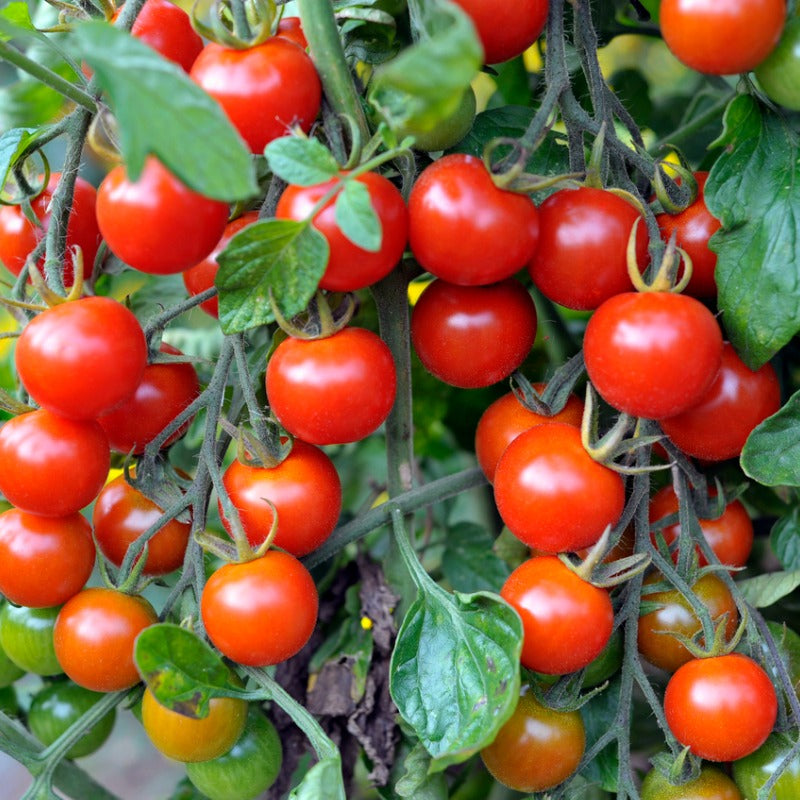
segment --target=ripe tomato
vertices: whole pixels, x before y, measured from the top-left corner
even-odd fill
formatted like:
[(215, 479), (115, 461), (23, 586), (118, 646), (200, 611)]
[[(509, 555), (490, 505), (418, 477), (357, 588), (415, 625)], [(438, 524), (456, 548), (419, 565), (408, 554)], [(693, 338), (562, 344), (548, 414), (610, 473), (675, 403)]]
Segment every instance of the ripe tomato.
[(523, 623), (523, 643), (521, 662), (524, 667), (547, 674), (562, 675), (584, 668), (601, 653), (611, 637), (613, 625), (613, 611), (608, 592), (585, 581), (569, 569), (556, 556), (542, 556), (529, 559), (512, 572), (502, 588), (501, 595), (519, 614)]
[(307, 341), (290, 337), (279, 344), (268, 362), (266, 374), (266, 388), (269, 407), (288, 432), (304, 441), (318, 445), (338, 444), (360, 440), (372, 433), (384, 422), (394, 403), (396, 388), (396, 369), (390, 350), (378, 336), (365, 329), (348, 327), (329, 337)]
[(725, 773), (714, 767), (703, 765), (698, 777), (680, 785), (674, 785), (656, 769), (652, 770), (645, 776), (641, 789), (641, 800), (744, 800), (736, 785)]
[(642, 268), (647, 264), (648, 237), (639, 212), (633, 205), (609, 191), (590, 187), (563, 189), (549, 196), (539, 208), (540, 230), (539, 246), (527, 268), (536, 286), (551, 300), (572, 309), (595, 309), (612, 295), (633, 291), (627, 265), (627, 247), (633, 224), (639, 219), (636, 248), (637, 261)]
[(660, 7), (660, 23), (662, 35), (668, 47), (677, 58), (692, 69), (711, 74), (726, 75), (750, 71), (766, 58), (778, 43), (786, 16), (786, 0), (663, 0)]
[(119, 405), (132, 395), (143, 374), (147, 358), (147, 348), (142, 328), (133, 313), (123, 305), (107, 297), (92, 296), (54, 306), (40, 313), (27, 324), (17, 342), (15, 361), (19, 377), (33, 399), (43, 407), (64, 417), (89, 420)]
[(462, 388), (476, 388), (488, 386), (506, 378), (523, 363), (534, 343), (537, 327), (536, 309), (530, 294), (518, 281), (509, 279), (489, 286), (462, 286), (435, 279), (424, 291), (414, 307), (411, 320), (411, 337), (416, 352), (426, 369), (445, 383)]
[[(776, 733), (771, 735), (759, 749), (747, 756), (733, 763), (733, 774), (735, 782), (746, 798), (755, 798), (761, 789), (775, 772), (794, 745), (792, 738), (785, 733)], [(800, 759), (796, 755), (777, 781), (770, 795), (770, 800), (796, 800), (800, 795)]]
[[(45, 237), (50, 222), (50, 205), (53, 193), (61, 177), (61, 173), (52, 173), (45, 189), (31, 203), (32, 210), (43, 227), (36, 227), (23, 214), (20, 206), (0, 205), (0, 260), (11, 273), (19, 275), (29, 255), (41, 239)], [(77, 177), (67, 228), (67, 261), (64, 267), (64, 282), (67, 287), (71, 286), (74, 279), (73, 264), (69, 249), (75, 246), (80, 247), (83, 255), (83, 271), (86, 279), (92, 275), (94, 262), (100, 242), (100, 233), (95, 213), (96, 199), (96, 189), (83, 178)], [(37, 261), (40, 271), (44, 266), (44, 256)]]
[(754, 428), (769, 416), (777, 412), (781, 404), (780, 386), (774, 368), (768, 362), (754, 372), (741, 360), (731, 344), (726, 342), (723, 347), (721, 368), (712, 383), (696, 403), (682, 413), (660, 421), (662, 429), (679, 448), (688, 454), (709, 461), (719, 461), (739, 456), (746, 440)]
[(664, 709), (668, 725), (678, 741), (699, 757), (713, 761), (733, 761), (746, 756), (758, 749), (772, 731), (777, 715), (777, 701), (774, 688), (768, 676), (758, 664), (746, 656), (734, 653), (728, 655), (692, 660), (678, 669), (667, 684), (664, 700)]
[[(250, 544), (256, 547), (266, 539), (273, 523), (274, 516), (268, 501), (275, 506), (278, 518), (275, 545), (298, 557), (310, 553), (326, 540), (336, 525), (341, 510), (342, 498), (341, 482), (332, 461), (322, 450), (296, 439), (288, 456), (278, 466), (267, 468), (247, 465), (238, 460), (233, 461), (224, 474), (223, 482), (233, 504), (237, 508), (241, 522)], [(230, 529), (220, 505), (220, 517), (230, 533)]]
[(8, 501), (23, 511), (46, 516), (66, 516), (82, 509), (95, 498), (105, 482), (110, 464), (110, 452), (105, 434), (97, 422), (70, 420), (41, 409), (20, 415), (4, 423), (0, 431), (0, 490)]
[(100, 692), (109, 692), (127, 689), (141, 680), (133, 658), (134, 639), (142, 630), (158, 621), (157, 613), (144, 597), (127, 595), (112, 589), (96, 587), (83, 590), (68, 601), (62, 608), (55, 623), (54, 636), (55, 652), (62, 669), (74, 682), (85, 688)]
[[(534, 426), (549, 422), (560, 422), (580, 428), (583, 412), (583, 402), (574, 395), (570, 395), (564, 408), (555, 415), (546, 418), (525, 408), (512, 391), (492, 403), (480, 417), (475, 434), (475, 453), (479, 464), (490, 483), (494, 481), (496, 466), (507, 446), (520, 434)], [(546, 384), (538, 383), (533, 386), (539, 392), (544, 390)]]
[(594, 387), (610, 405), (633, 416), (660, 419), (682, 413), (701, 399), (719, 371), (722, 353), (722, 335), (713, 314), (696, 299), (683, 295), (665, 292), (631, 293), (617, 294), (603, 303), (589, 319), (584, 338), (584, 353), (587, 372)]
[[(341, 230), (335, 219), (335, 196), (314, 216), (312, 225), (326, 237), (330, 250), (328, 263), (319, 284), (320, 288), (332, 291), (354, 291), (369, 286), (386, 276), (400, 260), (406, 245), (408, 233), (408, 213), (400, 191), (387, 179), (375, 172), (368, 172), (354, 179), (367, 187), (373, 209), (378, 218), (382, 233), (380, 248), (374, 252), (363, 249), (351, 241)], [(289, 185), (279, 199), (274, 216), (280, 219), (303, 220), (309, 217), (314, 205), (340, 181), (337, 177), (326, 182), (306, 187)]]
[[(199, 378), (192, 363), (155, 363), (147, 365), (132, 395), (116, 408), (98, 417), (98, 421), (106, 433), (111, 447), (116, 452), (142, 454), (146, 446), (157, 437), (159, 433), (195, 400), (200, 392)], [(167, 438), (163, 446), (168, 446), (184, 435), (189, 426), (188, 422)], [(183, 355), (179, 350), (163, 342), (160, 347), (162, 353), (178, 356)]]
[(132, 268), (151, 274), (173, 274), (189, 268), (207, 256), (218, 242), (227, 223), (228, 207), (225, 203), (205, 197), (188, 188), (154, 157), (150, 155), (138, 180), (132, 183), (123, 164), (109, 172), (100, 185), (97, 198), (97, 217), (101, 233), (112, 253)]
[(61, 607), (33, 608), (5, 603), (0, 611), (0, 646), (10, 661), (22, 670), (44, 676), (58, 675), (63, 671), (58, 661), (54, 647), (54, 626)]
[(215, 697), (210, 700), (208, 715), (203, 718), (194, 718), (170, 709), (160, 703), (147, 688), (142, 699), (142, 723), (145, 731), (152, 744), (166, 757), (183, 762), (200, 762), (219, 757), (231, 749), (244, 729), (248, 705), (244, 699), (228, 697)]
[(319, 112), (321, 101), (321, 83), (313, 63), (305, 50), (287, 38), (275, 36), (254, 47), (243, 49), (226, 48), (216, 43), (207, 44), (192, 66), (190, 76), (218, 102), (253, 153), (260, 154), (269, 142), (288, 133), (295, 124), (307, 133)]
[(787, 21), (778, 44), (768, 57), (758, 65), (755, 71), (756, 78), (764, 91), (770, 99), (788, 109), (796, 111), (800, 109), (800, 19), (795, 17)]
[(91, 574), (95, 560), (95, 548), (89, 523), (78, 513), (63, 517), (44, 517), (13, 509), (0, 513), (0, 592), (13, 603), (31, 607), (48, 607), (60, 605), (82, 589)]
[(310, 573), (293, 555), (270, 549), (263, 557), (244, 563), (227, 564), (214, 572), (205, 585), (201, 599), (201, 614), (207, 635), (220, 652), (237, 663), (260, 667), (279, 663), (296, 654), (308, 641), (316, 624), (318, 608), (318, 593)]
[(623, 510), (625, 499), (624, 483), (619, 474), (592, 459), (582, 446), (580, 430), (570, 425), (558, 422), (547, 422), (523, 432), (509, 444), (499, 461), (494, 478), (494, 495), (500, 515), (513, 534), (530, 547), (552, 553), (577, 550), (594, 544), (608, 525), (615, 525)]
[(529, 196), (499, 189), (481, 160), (471, 155), (453, 154), (442, 157), (423, 170), (409, 195), (409, 238), (412, 251), (422, 267), (443, 280), (460, 285), (485, 285), (508, 278), (524, 266), (533, 256), (537, 246), (540, 226), (537, 209)]
[(484, 51), (484, 63), (491, 64), (503, 62), (521, 54), (538, 39), (547, 23), (549, 0), (519, 0), (513, 3), (502, 2), (502, 0), (454, 0), (469, 15), (474, 24)]
[(131, 29), (132, 35), (154, 49), (167, 59), (179, 65), (188, 73), (194, 61), (203, 48), (203, 40), (193, 29), (189, 15), (185, 11), (168, 0), (146, 0)]
[(585, 750), (585, 728), (579, 711), (564, 712), (551, 709), (539, 703), (530, 691), (521, 695), (514, 713), (501, 728), (493, 742), (481, 750), (481, 757), (485, 766), (496, 780), (513, 790), (526, 793), (539, 792), (557, 786), (574, 773), (578, 766)]
[(294, 16), (285, 16), (280, 19), (277, 28), (276, 35), (294, 42), (304, 49), (308, 49), (308, 43), (302, 29), (301, 18)]

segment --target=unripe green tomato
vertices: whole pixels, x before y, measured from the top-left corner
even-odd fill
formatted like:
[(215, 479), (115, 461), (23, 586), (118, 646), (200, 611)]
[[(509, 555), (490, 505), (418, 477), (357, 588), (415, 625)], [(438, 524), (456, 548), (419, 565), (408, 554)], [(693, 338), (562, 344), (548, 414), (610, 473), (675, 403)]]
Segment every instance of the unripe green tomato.
[[(28, 725), (32, 733), (46, 746), (52, 743), (101, 699), (105, 695), (81, 687), (69, 681), (52, 684), (39, 692), (33, 697), (28, 714)], [(79, 739), (67, 753), (67, 757), (73, 759), (89, 755), (97, 750), (109, 736), (116, 720), (116, 709), (112, 709)]]
[(63, 672), (56, 656), (53, 641), (53, 629), (61, 607), (39, 608), (27, 608), (6, 603), (0, 612), (0, 645), (12, 662), (26, 671), (45, 676), (57, 675)]
[(187, 775), (196, 788), (213, 800), (252, 800), (271, 786), (279, 775), (282, 762), (282, 746), (276, 729), (260, 710), (251, 707), (244, 731), (234, 746), (225, 754), (212, 760), (185, 764)]
[[(757, 751), (733, 763), (733, 777), (745, 800), (755, 800), (759, 791), (775, 771), (793, 745), (792, 740), (784, 734), (772, 734)], [(777, 781), (774, 791), (770, 796), (770, 800), (797, 800), (800, 796), (800, 757), (795, 756), (786, 770)]]
[(800, 110), (800, 18), (794, 17), (787, 22), (777, 46), (771, 53), (755, 70), (755, 74), (761, 87), (770, 99), (790, 110)]
[[(777, 622), (769, 621), (767, 625), (772, 635), (781, 658), (784, 663), (796, 693), (800, 698), (800, 636), (792, 629)], [(768, 653), (766, 644), (762, 643), (763, 652)], [(771, 675), (776, 681), (777, 675)], [(769, 667), (768, 671), (773, 672)]]
[(19, 716), (20, 708), (15, 690), (13, 686), (0, 687), (0, 712), (13, 717)]
[(410, 135), (415, 137), (414, 149), (429, 152), (447, 149), (462, 140), (471, 128), (475, 117), (476, 109), (476, 97), (470, 86), (464, 93), (459, 104), (454, 113), (437, 124), (431, 129), (421, 129), (412, 125), (397, 133), (400, 139)]
[(13, 662), (6, 653), (2, 646), (2, 642), (0, 640), (0, 687), (8, 687), (15, 681), (24, 675), (25, 671)]
[[(622, 663), (624, 650), (622, 635), (618, 628), (612, 635), (605, 647), (595, 659), (587, 666), (581, 686), (585, 688), (595, 687), (612, 677), (619, 669)], [(546, 685), (553, 685), (561, 676), (536, 673), (538, 681)]]
[(720, 770), (714, 767), (704, 766), (697, 778), (681, 785), (675, 786), (657, 770), (653, 770), (645, 776), (641, 789), (641, 800), (742, 800), (742, 796), (735, 783)]

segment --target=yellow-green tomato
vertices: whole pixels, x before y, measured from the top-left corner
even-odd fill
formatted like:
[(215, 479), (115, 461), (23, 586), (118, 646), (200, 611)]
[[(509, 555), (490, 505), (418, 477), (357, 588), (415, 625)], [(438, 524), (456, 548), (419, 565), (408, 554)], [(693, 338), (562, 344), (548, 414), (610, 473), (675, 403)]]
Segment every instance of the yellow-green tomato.
[(787, 22), (778, 45), (771, 53), (755, 70), (756, 78), (764, 91), (770, 99), (790, 110), (800, 110), (800, 17), (794, 17)]
[[(746, 800), (756, 800), (759, 791), (774, 773), (794, 744), (791, 738), (783, 734), (772, 734), (759, 750), (733, 763), (733, 777)], [(800, 757), (795, 756), (787, 768), (778, 779), (774, 789), (770, 796), (770, 800), (797, 800), (800, 796)]]
[(423, 128), (412, 124), (398, 134), (400, 139), (406, 136), (415, 136), (414, 149), (428, 152), (444, 150), (454, 145), (463, 139), (472, 127), (476, 111), (476, 99), (472, 88), (468, 87), (464, 93), (455, 111), (445, 119), (440, 121), (431, 128)]
[(0, 646), (12, 662), (25, 671), (45, 676), (60, 674), (63, 670), (56, 656), (53, 641), (53, 630), (61, 607), (41, 608), (30, 608), (6, 603), (0, 611)]
[(743, 800), (742, 795), (734, 782), (720, 770), (714, 767), (704, 766), (697, 778), (679, 785), (672, 785), (668, 779), (655, 769), (645, 776), (641, 789), (641, 800)]

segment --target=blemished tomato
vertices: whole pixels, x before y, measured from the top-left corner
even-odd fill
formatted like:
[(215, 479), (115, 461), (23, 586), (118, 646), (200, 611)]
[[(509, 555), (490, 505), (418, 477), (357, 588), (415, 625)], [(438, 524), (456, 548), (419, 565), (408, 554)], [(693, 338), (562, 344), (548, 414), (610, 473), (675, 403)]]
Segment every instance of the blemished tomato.
[(133, 657), (134, 640), (142, 630), (158, 621), (158, 616), (150, 603), (144, 597), (128, 595), (109, 588), (95, 587), (82, 590), (62, 607), (55, 624), (54, 637), (55, 652), (62, 669), (75, 683), (93, 691), (108, 692), (126, 689), (141, 681)]
[(636, 244), (637, 263), (643, 268), (647, 263), (648, 236), (639, 211), (630, 203), (607, 190), (588, 187), (564, 189), (549, 196), (539, 208), (540, 230), (539, 244), (528, 270), (536, 286), (551, 300), (572, 309), (595, 309), (604, 301), (616, 294), (632, 291), (633, 287), (628, 273), (627, 248), (633, 225), (639, 219)]
[(523, 363), (534, 343), (537, 327), (536, 308), (528, 291), (515, 279), (507, 280), (487, 286), (462, 286), (437, 279), (429, 284), (413, 308), (411, 320), (411, 336), (414, 349), (427, 370), (445, 383), (462, 388), (476, 388), (488, 386), (506, 378)]
[(770, 99), (788, 109), (796, 111), (800, 109), (800, 19), (795, 17), (787, 21), (778, 44), (768, 57), (756, 67), (755, 74), (761, 87)]
[(780, 386), (774, 368), (768, 362), (753, 372), (740, 358), (730, 343), (726, 342), (723, 347), (721, 368), (707, 390), (692, 407), (677, 415), (661, 420), (661, 428), (679, 448), (688, 454), (709, 461), (719, 461), (739, 456), (748, 437), (754, 428), (768, 417), (777, 412), (781, 403)]
[(281, 36), (275, 36), (256, 46), (245, 49), (226, 48), (216, 43), (207, 44), (194, 63), (189, 74), (197, 83), (219, 102), (233, 125), (239, 132), (253, 153), (260, 154), (270, 141), (288, 134), (292, 126), (299, 126), (304, 132), (308, 132), (320, 109), (322, 89), (319, 77), (309, 56), (301, 46)]
[(578, 766), (585, 750), (585, 727), (579, 711), (564, 712), (548, 708), (537, 701), (532, 692), (522, 693), (516, 708), (510, 719), (503, 725), (492, 743), (480, 751), (484, 765), (496, 780), (514, 790), (527, 793), (543, 791), (556, 786), (573, 774)]
[(425, 168), (414, 185), (409, 197), (409, 239), (411, 248), (420, 266), (443, 280), (460, 285), (486, 285), (506, 279), (525, 266), (533, 256), (538, 243), (540, 224), (536, 207), (529, 196), (499, 189), (481, 160), (471, 155), (454, 154), (444, 156)]
[(276, 780), (280, 772), (283, 757), (281, 741), (273, 724), (255, 707), (251, 706), (243, 734), (227, 753), (215, 759), (198, 763), (187, 764), (186, 773), (192, 784), (211, 800), (253, 800), (267, 790)]
[[(680, 635), (691, 638), (703, 627), (688, 600), (675, 589), (653, 591), (649, 588), (663, 578), (655, 572), (644, 580), (642, 601), (660, 604), (661, 608), (638, 617), (638, 650), (648, 662), (668, 672), (673, 672), (693, 658), (690, 652), (674, 635)], [(711, 572), (700, 577), (690, 588), (707, 609), (715, 627), (721, 620), (723, 614), (727, 614), (725, 629), (726, 640), (730, 640), (735, 633), (739, 617), (738, 610), (730, 591), (723, 581)]]
[(63, 670), (57, 658), (54, 646), (54, 626), (61, 607), (33, 608), (5, 603), (0, 611), (0, 646), (10, 661), (22, 670), (44, 676), (59, 675)]
[(563, 675), (584, 668), (600, 654), (610, 639), (613, 627), (613, 610), (608, 592), (585, 581), (569, 569), (555, 555), (530, 558), (512, 572), (502, 588), (501, 595), (520, 615), (523, 625), (522, 665), (529, 669), (546, 674)]
[(84, 517), (77, 513), (64, 517), (44, 517), (13, 509), (0, 513), (0, 592), (9, 600), (19, 605), (34, 607), (48, 607), (60, 605), (82, 589), (91, 574), (96, 559), (91, 527)]
[[(45, 237), (50, 222), (50, 205), (53, 193), (61, 177), (61, 173), (52, 173), (45, 189), (31, 203), (32, 210), (43, 227), (34, 226), (24, 215), (20, 206), (0, 205), (0, 260), (13, 275), (19, 275), (29, 255), (41, 239)], [(77, 246), (81, 248), (83, 260), (83, 272), (86, 279), (91, 276), (95, 259), (100, 243), (100, 233), (95, 213), (96, 199), (96, 189), (83, 178), (77, 176), (67, 228), (67, 260), (64, 266), (64, 283), (68, 288), (73, 282), (74, 270), (70, 248)], [(43, 270), (44, 262), (44, 256), (38, 260), (38, 268)]]
[(309, 45), (302, 29), (301, 18), (294, 16), (285, 16), (280, 19), (275, 35), (285, 38), (297, 44), (305, 50)]
[[(46, 747), (58, 738), (101, 699), (103, 695), (86, 689), (71, 682), (58, 682), (45, 687), (33, 696), (27, 719), (30, 730)], [(112, 708), (67, 751), (66, 757), (72, 759), (83, 757), (95, 753), (108, 738), (114, 726), (116, 718), (116, 709)]]
[[(549, 417), (542, 416), (525, 408), (513, 392), (508, 392), (490, 405), (480, 417), (475, 434), (475, 453), (479, 464), (490, 483), (494, 482), (494, 476), (497, 464), (506, 448), (517, 436), (535, 426), (548, 422), (560, 422), (580, 428), (584, 408), (583, 403), (576, 395), (570, 395), (564, 408), (560, 412)], [(538, 383), (533, 386), (539, 393), (544, 390), (546, 384)]]
[(38, 314), (27, 324), (18, 340), (15, 353), (15, 363), (20, 379), (31, 396), (40, 406), (64, 417), (89, 420), (119, 405), (132, 395), (141, 379), (147, 360), (147, 348), (142, 328), (133, 313), (123, 305), (107, 297), (92, 296), (54, 306)]
[(194, 61), (203, 48), (203, 40), (193, 29), (189, 15), (185, 11), (168, 0), (147, 0), (141, 9), (131, 29), (132, 35), (154, 49), (167, 59), (180, 65), (188, 73)]
[(668, 47), (679, 60), (691, 68), (708, 74), (729, 75), (752, 70), (767, 57), (778, 43), (786, 17), (786, 0), (663, 0), (660, 7), (660, 25), (662, 35)]
[(224, 565), (213, 573), (205, 585), (201, 599), (201, 614), (207, 635), (220, 652), (237, 663), (260, 667), (279, 663), (296, 654), (310, 638), (316, 624), (318, 608), (318, 593), (310, 573), (293, 555), (270, 549), (264, 556), (245, 563)]
[(46, 516), (66, 516), (80, 510), (94, 500), (105, 482), (110, 464), (110, 451), (105, 433), (95, 420), (70, 420), (42, 409), (17, 416), (4, 423), (0, 431), (0, 490), (8, 501), (23, 511)]
[(269, 407), (287, 431), (303, 441), (318, 445), (339, 444), (361, 440), (376, 430), (385, 420), (394, 405), (396, 389), (396, 370), (391, 351), (377, 335), (365, 329), (349, 327), (323, 339), (303, 340), (290, 337), (279, 344), (268, 362), (266, 374), (266, 388)]
[(458, 5), (469, 15), (475, 26), (484, 51), (484, 63), (489, 64), (501, 63), (521, 54), (537, 40), (542, 32), (547, 21), (549, 0), (519, 0), (513, 3), (503, 2), (503, 0), (454, 0)]
[[(142, 454), (149, 443), (156, 439), (163, 429), (191, 404), (200, 395), (200, 382), (193, 364), (186, 362), (165, 363), (147, 364), (133, 393), (121, 404), (112, 410), (99, 416), (98, 421), (107, 435), (111, 449), (123, 453)], [(162, 448), (167, 447), (184, 435), (190, 424), (188, 420), (164, 441)], [(167, 355), (182, 356), (182, 352), (168, 344), (162, 343), (159, 350)]]
[(124, 165), (117, 166), (108, 173), (99, 186), (97, 198), (97, 217), (101, 233), (112, 253), (129, 266), (142, 272), (161, 275), (181, 272), (198, 263), (210, 253), (221, 237), (226, 226), (229, 210), (226, 203), (203, 196), (188, 188), (153, 156), (148, 156), (140, 177), (135, 182), (130, 180)]
[[(746, 565), (752, 549), (754, 536), (753, 524), (743, 504), (738, 499), (726, 505), (721, 516), (715, 519), (698, 519), (699, 527), (721, 564), (731, 567), (742, 567)], [(650, 522), (653, 523), (679, 511), (679, 502), (673, 487), (669, 485), (658, 491), (651, 500), (649, 511)], [(660, 529), (668, 546), (679, 537), (681, 526), (677, 521)], [(697, 547), (700, 566), (704, 566), (709, 562)], [(717, 491), (711, 490), (709, 494), (713, 498)]]
[(605, 301), (594, 313), (588, 322), (584, 338), (584, 351), (587, 373), (596, 390), (611, 406), (633, 416), (660, 419), (681, 413), (700, 401), (714, 380), (720, 368), (723, 346), (721, 332), (713, 314), (695, 298), (667, 292), (630, 292), (616, 295)]
[(644, 778), (641, 789), (641, 800), (744, 800), (736, 785), (725, 773), (714, 767), (703, 765), (698, 777), (680, 785), (674, 785), (657, 770), (651, 770)]
[(147, 688), (142, 699), (142, 723), (145, 731), (152, 744), (166, 757), (183, 762), (201, 762), (218, 757), (230, 750), (243, 731), (247, 715), (248, 702), (240, 698), (224, 697), (211, 698), (207, 716), (200, 718), (191, 717), (170, 709), (160, 703)]
[(574, 426), (559, 422), (546, 422), (522, 433), (509, 444), (500, 459), (494, 475), (494, 495), (500, 515), (513, 534), (530, 547), (549, 553), (572, 551), (591, 546), (598, 540), (607, 526), (616, 524), (623, 510), (625, 499), (624, 483), (619, 474), (592, 459), (582, 445), (580, 431)]
[[(342, 489), (340, 479), (330, 458), (319, 448), (295, 439), (290, 454), (278, 465), (270, 468), (247, 465), (235, 459), (223, 474), (223, 482), (231, 501), (238, 511), (243, 528), (251, 545), (256, 547), (267, 538), (273, 523), (274, 515), (269, 503), (273, 504), (277, 512), (278, 524), (274, 544), (298, 557), (308, 554), (321, 545), (332, 532), (338, 520), (342, 502)], [(220, 514), (225, 528), (231, 531), (220, 505)]]
[(664, 709), (667, 722), (676, 739), (699, 757), (712, 761), (733, 761), (746, 756), (758, 749), (771, 733), (777, 716), (777, 702), (775, 690), (768, 676), (756, 662), (743, 655), (733, 653), (728, 655), (692, 660), (680, 667), (674, 674), (667, 685), (664, 700)]
[[(227, 224), (220, 240), (206, 258), (182, 273), (184, 283), (190, 295), (197, 295), (214, 286), (219, 266), (216, 258), (226, 247), (235, 234), (244, 228), (258, 220), (258, 211), (251, 211), (246, 213)], [(201, 303), (200, 307), (211, 316), (218, 318), (218, 296), (214, 297)]]
[[(95, 539), (102, 553), (115, 566), (120, 567), (130, 544), (161, 517), (163, 509), (127, 482), (124, 475), (120, 475), (105, 486), (98, 496), (93, 509), (93, 522)], [(163, 575), (173, 571), (182, 565), (191, 529), (191, 523), (170, 519), (148, 542), (147, 558), (142, 573), (146, 575)]]
[[(794, 741), (786, 733), (776, 733), (771, 735), (761, 747), (751, 754), (733, 763), (733, 774), (736, 784), (747, 799), (756, 798), (760, 790), (777, 770), (794, 745)], [(800, 795), (800, 758), (796, 755), (779, 778), (769, 796), (771, 800), (796, 800)]]

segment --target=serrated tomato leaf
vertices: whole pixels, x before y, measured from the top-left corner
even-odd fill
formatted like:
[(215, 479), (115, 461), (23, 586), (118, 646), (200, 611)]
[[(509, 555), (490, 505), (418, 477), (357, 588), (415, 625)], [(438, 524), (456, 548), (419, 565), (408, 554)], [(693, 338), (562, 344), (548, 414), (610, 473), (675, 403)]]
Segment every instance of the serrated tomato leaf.
[(752, 431), (743, 448), (740, 460), (741, 466), (746, 474), (760, 483), (769, 486), (781, 485), (800, 486), (800, 392), (796, 392), (784, 405), (780, 410), (762, 422)]
[(342, 233), (353, 243), (359, 247), (370, 252), (376, 252), (380, 249), (382, 238), (382, 227), (379, 219), (373, 208), (368, 188), (363, 184), (355, 180), (348, 180), (337, 196), (334, 207), (335, 220)]
[(300, 186), (310, 186), (325, 182), (339, 174), (339, 166), (331, 152), (319, 140), (298, 136), (285, 136), (272, 141), (265, 147), (265, 154), (270, 170), (279, 177), (288, 183)]

